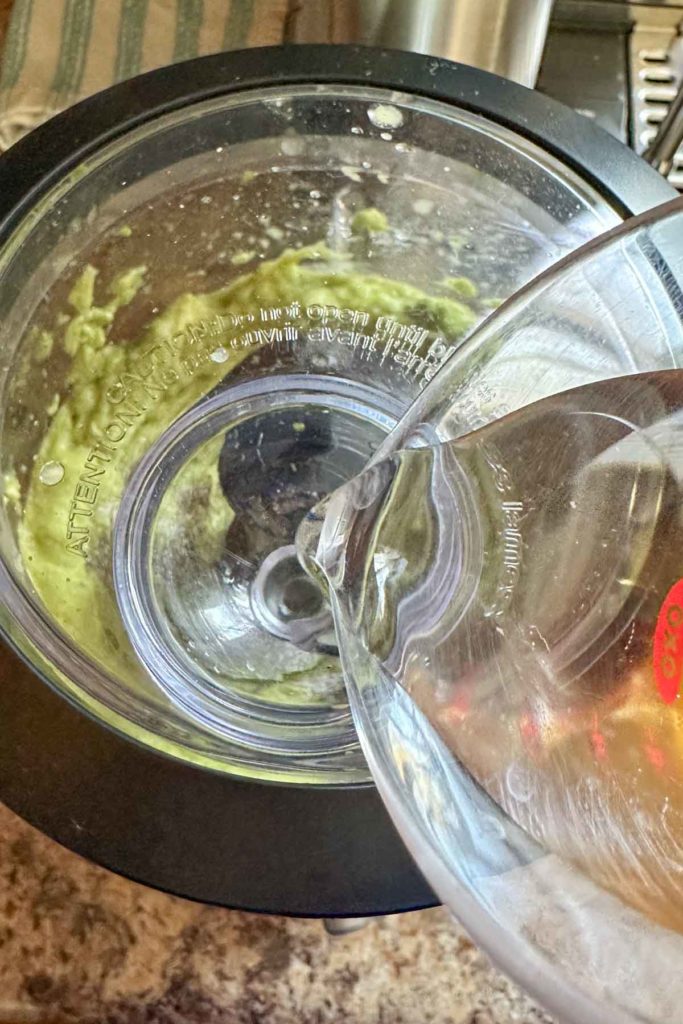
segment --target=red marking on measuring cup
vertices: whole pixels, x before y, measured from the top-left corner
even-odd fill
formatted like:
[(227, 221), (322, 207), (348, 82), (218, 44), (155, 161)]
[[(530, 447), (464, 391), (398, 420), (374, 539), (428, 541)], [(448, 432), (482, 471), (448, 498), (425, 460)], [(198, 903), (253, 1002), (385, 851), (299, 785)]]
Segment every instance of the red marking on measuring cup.
[(594, 730), (590, 735), (590, 741), (594, 754), (597, 759), (604, 760), (607, 755), (607, 748), (604, 735), (598, 730)]
[(650, 762), (658, 771), (662, 771), (664, 769), (666, 762), (665, 755), (661, 748), (655, 745), (646, 744), (644, 749), (647, 757)]
[(669, 591), (659, 611), (653, 639), (653, 664), (655, 680), (660, 695), (666, 703), (673, 703), (679, 692), (683, 671), (683, 580), (679, 580)]

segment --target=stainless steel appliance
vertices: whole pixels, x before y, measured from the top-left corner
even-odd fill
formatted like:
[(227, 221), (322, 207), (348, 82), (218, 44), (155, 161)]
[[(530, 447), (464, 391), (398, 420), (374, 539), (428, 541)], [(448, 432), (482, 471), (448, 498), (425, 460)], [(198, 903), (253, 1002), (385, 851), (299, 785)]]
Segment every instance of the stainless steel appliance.
[(378, 45), (445, 58), (493, 72), (530, 87), (536, 82), (554, 0), (409, 0), (291, 0), (287, 28), (288, 41), (298, 43), (324, 42)]
[[(683, 81), (683, 0), (522, 0), (291, 0), (286, 35), (289, 42), (361, 43), (409, 50), (468, 64), (505, 76), (564, 102), (648, 158), (678, 188), (683, 190), (683, 149), (680, 145), (683, 119), (675, 110), (669, 115)], [(649, 151), (661, 126), (668, 130), (666, 144)]]
[[(645, 155), (666, 118), (683, 82), (683, 2), (676, 0), (665, 2), (625, 2), (621, 0), (557, 0), (553, 10), (537, 85), (539, 90), (562, 101), (627, 143), (639, 154)], [(666, 170), (669, 180), (676, 188), (683, 189), (683, 149), (679, 144)], [(660, 163), (655, 150), (652, 162)]]

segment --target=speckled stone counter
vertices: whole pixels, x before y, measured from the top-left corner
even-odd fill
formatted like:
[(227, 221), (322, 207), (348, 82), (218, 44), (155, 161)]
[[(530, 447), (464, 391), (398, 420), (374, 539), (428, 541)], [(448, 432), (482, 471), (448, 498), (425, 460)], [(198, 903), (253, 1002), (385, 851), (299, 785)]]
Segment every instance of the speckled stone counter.
[(546, 1024), (550, 1020), (490, 965), (440, 909), (376, 920), (360, 933), (330, 939), (319, 922), (256, 916), (193, 904), (128, 882), (67, 852), (0, 806), (0, 1023), (47, 1022), (51, 1024), (301, 1024), (510, 1024)]

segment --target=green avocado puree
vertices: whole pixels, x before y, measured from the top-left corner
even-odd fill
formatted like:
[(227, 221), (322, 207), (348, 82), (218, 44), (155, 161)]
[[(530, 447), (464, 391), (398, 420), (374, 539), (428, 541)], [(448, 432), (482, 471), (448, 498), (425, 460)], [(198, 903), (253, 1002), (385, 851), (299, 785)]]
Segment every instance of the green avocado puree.
[[(212, 293), (184, 293), (146, 324), (137, 336), (124, 343), (110, 341), (110, 332), (118, 311), (132, 302), (145, 283), (145, 267), (132, 267), (105, 287), (92, 266), (85, 267), (68, 297), (69, 308), (57, 317), (53, 331), (40, 334), (41, 359), (59, 348), (71, 359), (62, 395), (54, 398), (51, 418), (34, 463), (19, 529), (20, 550), (32, 583), (52, 619), (69, 639), (125, 686), (150, 685), (124, 633), (112, 588), (111, 533), (119, 501), (131, 470), (160, 434), (180, 415), (214, 387), (255, 348), (232, 344), (245, 330), (242, 318), (263, 308), (318, 305), (367, 311), (373, 317), (387, 316), (408, 324), (426, 316), (433, 330), (452, 340), (462, 336), (473, 324), (477, 316), (460, 298), (468, 290), (459, 286), (459, 298), (433, 297), (406, 283), (352, 271), (340, 257), (320, 245), (286, 251)], [(217, 537), (223, 535), (234, 515), (221, 493), (215, 461), (205, 467), (204, 498)], [(221, 322), (223, 332), (206, 339), (196, 325)], [(264, 681), (264, 697), (268, 686), (279, 681)], [(368, 229), (380, 226), (371, 219)]]

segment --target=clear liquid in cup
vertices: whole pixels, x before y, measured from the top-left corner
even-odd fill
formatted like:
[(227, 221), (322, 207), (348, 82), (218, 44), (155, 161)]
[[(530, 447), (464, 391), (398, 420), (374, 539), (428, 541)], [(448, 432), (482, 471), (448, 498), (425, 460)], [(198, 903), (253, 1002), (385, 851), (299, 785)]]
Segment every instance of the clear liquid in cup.
[(326, 577), (354, 712), (373, 771), (391, 800), (406, 803), (421, 817), (424, 836), (438, 847), (459, 842), (460, 871), (471, 878), (491, 876), (550, 851), (629, 906), (666, 928), (683, 932), (683, 699), (679, 692), (683, 667), (683, 539), (681, 513), (683, 474), (683, 372), (668, 371), (604, 381), (536, 403), (455, 442), (403, 451), (369, 468), (310, 515), (299, 535), (305, 561)]

